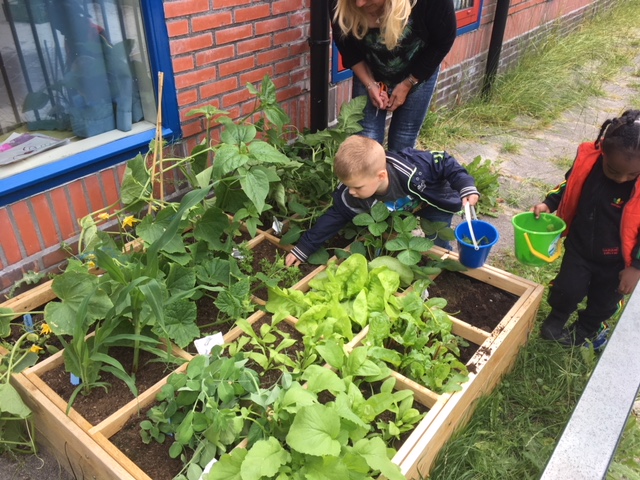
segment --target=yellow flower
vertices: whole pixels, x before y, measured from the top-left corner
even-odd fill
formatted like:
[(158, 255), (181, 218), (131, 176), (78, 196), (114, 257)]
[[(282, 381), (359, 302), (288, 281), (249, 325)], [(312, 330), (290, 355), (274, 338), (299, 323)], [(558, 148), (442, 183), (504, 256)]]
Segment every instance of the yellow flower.
[(95, 268), (96, 266), (94, 262), (92, 261), (88, 261), (87, 264), (88, 267), (91, 268)]
[(30, 349), (30, 352), (37, 353), (35, 354), (39, 353), (39, 351), (43, 350), (43, 348), (37, 345), (32, 345)]
[(105, 212), (98, 215), (98, 218), (102, 220), (108, 220), (110, 217), (111, 216), (107, 213)]
[(132, 216), (126, 216), (121, 224), (125, 227), (133, 227), (134, 223), (136, 223), (140, 221), (140, 220), (135, 218)]
[(52, 331), (50, 327), (47, 323), (43, 323), (41, 326), (41, 335), (47, 335), (52, 333)]

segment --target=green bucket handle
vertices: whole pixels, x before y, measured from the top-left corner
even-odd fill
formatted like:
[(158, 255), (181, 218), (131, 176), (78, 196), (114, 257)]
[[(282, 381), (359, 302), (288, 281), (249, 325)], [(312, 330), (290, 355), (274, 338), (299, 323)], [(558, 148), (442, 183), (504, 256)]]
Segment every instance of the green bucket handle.
[(562, 253), (561, 244), (559, 243), (556, 253), (550, 257), (543, 254), (539, 252), (534, 249), (527, 232), (524, 232), (524, 237), (530, 251), (532, 255), (548, 263), (552, 263), (560, 257)]

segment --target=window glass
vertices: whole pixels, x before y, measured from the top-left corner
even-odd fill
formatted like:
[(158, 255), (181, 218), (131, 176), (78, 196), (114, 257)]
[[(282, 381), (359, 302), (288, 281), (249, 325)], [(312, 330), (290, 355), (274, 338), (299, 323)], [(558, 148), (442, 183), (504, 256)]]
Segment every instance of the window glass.
[(472, 8), (474, 4), (474, 0), (454, 0), (454, 4), (455, 10), (460, 10), (468, 8)]
[(153, 127), (156, 111), (139, 0), (2, 0), (3, 9), (0, 14), (0, 142), (7, 144), (8, 138), (23, 138), (27, 135), (64, 139), (53, 149), (17, 161), (3, 164), (2, 147), (0, 143), (0, 178), (103, 144)]

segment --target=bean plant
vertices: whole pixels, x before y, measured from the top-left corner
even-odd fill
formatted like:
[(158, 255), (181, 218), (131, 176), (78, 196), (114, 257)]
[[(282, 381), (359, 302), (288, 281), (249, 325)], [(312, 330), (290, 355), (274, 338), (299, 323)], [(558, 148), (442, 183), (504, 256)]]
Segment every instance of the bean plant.
[[(37, 340), (37, 334), (25, 332), (18, 338), (9, 351), (1, 351), (0, 366), (0, 453), (7, 451), (18, 453), (36, 453), (37, 449), (35, 441), (35, 426), (33, 420), (33, 412), (22, 399), (17, 391), (10, 382), (12, 376), (35, 364), (38, 358), (36, 353), (24, 348), (25, 343)], [(9, 319), (13, 313), (10, 309), (2, 308), (0, 312), (0, 320)]]

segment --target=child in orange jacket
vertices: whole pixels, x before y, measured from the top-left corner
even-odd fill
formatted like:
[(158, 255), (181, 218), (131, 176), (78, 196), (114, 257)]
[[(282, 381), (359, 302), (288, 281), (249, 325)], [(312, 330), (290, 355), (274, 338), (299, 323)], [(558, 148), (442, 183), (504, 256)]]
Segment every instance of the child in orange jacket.
[[(548, 302), (552, 310), (541, 327), (541, 336), (567, 346), (591, 344), (599, 350), (606, 342), (608, 332), (602, 326), (616, 311), (625, 294), (629, 294), (636, 288), (640, 275), (640, 110), (627, 110), (620, 117), (605, 121), (595, 142), (584, 143), (579, 146), (576, 158), (564, 181), (549, 193), (543, 202), (532, 208), (536, 216), (555, 211), (567, 224), (564, 256), (559, 273), (550, 286)], [(564, 326), (585, 296), (587, 300), (586, 308), (578, 313), (578, 320), (568, 328)]]

